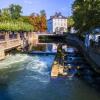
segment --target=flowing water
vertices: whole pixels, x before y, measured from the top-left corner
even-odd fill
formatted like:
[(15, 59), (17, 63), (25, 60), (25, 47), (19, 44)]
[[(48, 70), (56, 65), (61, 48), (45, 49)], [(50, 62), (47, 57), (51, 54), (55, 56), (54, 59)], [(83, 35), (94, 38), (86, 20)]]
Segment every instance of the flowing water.
[[(6, 58), (6, 60), (0, 62), (0, 67), (1, 67), (5, 68), (0, 73), (0, 100), (100, 100), (100, 94), (95, 89), (90, 86), (85, 82), (75, 77), (71, 78), (64, 77), (56, 78), (50, 78), (51, 65), (52, 65), (55, 55), (31, 55), (31, 56), (24, 54), (18, 54), (14, 55), (10, 55), (12, 56)], [(7, 69), (8, 68), (10, 69)]]

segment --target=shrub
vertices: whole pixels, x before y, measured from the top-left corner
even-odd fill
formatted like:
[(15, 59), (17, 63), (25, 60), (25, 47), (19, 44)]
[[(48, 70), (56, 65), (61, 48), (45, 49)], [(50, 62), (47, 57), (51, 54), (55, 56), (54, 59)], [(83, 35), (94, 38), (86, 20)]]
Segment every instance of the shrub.
[(25, 22), (11, 21), (6, 21), (4, 22), (0, 22), (0, 31), (33, 31), (34, 28), (33, 27), (31, 24)]

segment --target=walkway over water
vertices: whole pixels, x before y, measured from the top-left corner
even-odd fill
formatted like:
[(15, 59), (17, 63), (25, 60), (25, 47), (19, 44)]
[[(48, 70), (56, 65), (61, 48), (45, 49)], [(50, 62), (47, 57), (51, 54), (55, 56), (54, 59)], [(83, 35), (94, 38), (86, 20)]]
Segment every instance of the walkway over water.
[(39, 34), (38, 34), (34, 32), (30, 32), (25, 34), (24, 32), (24, 35), (22, 37), (21, 39), (20, 33), (18, 33), (17, 32), (16, 37), (12, 38), (9, 37), (9, 33), (5, 33), (4, 38), (5, 39), (0, 39), (0, 49), (3, 48), (1, 49), (8, 50), (18, 46), (23, 46), (24, 44), (23, 45), (24, 40), (22, 39), (23, 37), (24, 38), (28, 40), (28, 43), (38, 44), (49, 44), (45, 42), (45, 43), (43, 41), (43, 43), (38, 40), (42, 37), (55, 37), (53, 38), (57, 37), (60, 38), (58, 37), (62, 38), (60, 37), (64, 35), (49, 34), (45, 33), (41, 34), (43, 33)]
[(17, 34), (16, 38), (11, 38), (13, 39), (9, 38), (9, 34), (8, 33), (4, 33), (6, 34), (4, 38), (5, 39), (0, 39), (0, 60), (4, 59), (5, 57), (5, 51), (15, 48), (22, 45), (23, 42), (22, 41), (20, 38), (19, 34)]
[(22, 45), (22, 42), (19, 36), (19, 34), (17, 38), (13, 39), (8, 38), (8, 36), (9, 38), (8, 33), (5, 38), (5, 40), (0, 41), (0, 49), (3, 48), (1, 49), (8, 50), (15, 47)]
[[(16, 33), (15, 32), (14, 37), (10, 35), (13, 33), (4, 32), (6, 33), (1, 34), (3, 33), (0, 33), (0, 60), (4, 59), (5, 57), (5, 51), (15, 48), (19, 48), (17, 47), (23, 48), (29, 44), (30, 45), (36, 45), (40, 44), (38, 45), (48, 44), (52, 44), (52, 42), (49, 43), (43, 42), (42, 43), (40, 38), (43, 37), (53, 37), (55, 40), (55, 36), (57, 38), (58, 36), (59, 39), (57, 40), (61, 40), (60, 39), (63, 35), (50, 34), (44, 33), (38, 34), (34, 32), (30, 32), (22, 34), (23, 33), (19, 34), (21, 33)], [(10, 38), (11, 37), (13, 38)]]

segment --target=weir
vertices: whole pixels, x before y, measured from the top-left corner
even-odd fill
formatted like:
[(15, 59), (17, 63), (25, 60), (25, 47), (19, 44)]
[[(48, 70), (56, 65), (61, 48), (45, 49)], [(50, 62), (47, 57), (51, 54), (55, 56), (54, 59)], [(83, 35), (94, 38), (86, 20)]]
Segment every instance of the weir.
[[(24, 39), (21, 39), (20, 35), (18, 34), (17, 33), (17, 38), (11, 39), (10, 39), (8, 34), (6, 32), (5, 35), (5, 40), (0, 40), (0, 60), (1, 60), (5, 58), (5, 52), (8, 50), (15, 48), (21, 47), (22, 48), (26, 48), (24, 47), (28, 45), (27, 44), (31, 45), (29, 46), (32, 47), (32, 45), (44, 44), (48, 45), (47, 44), (55, 43), (59, 44), (57, 43), (65, 43), (69, 45), (75, 46), (76, 47), (82, 51), (84, 56), (86, 59), (91, 65), (94, 70), (98, 73), (100, 73), (100, 62), (97, 60), (95, 60), (97, 59), (100, 59), (100, 58), (99, 54), (97, 57), (96, 55), (92, 50), (88, 50), (92, 52), (91, 53), (87, 51), (84, 45), (84, 43), (79, 40), (75, 35), (67, 34), (67, 33), (62, 35), (52, 34), (42, 33), (44, 34), (37, 34), (33, 32), (28, 32), (30, 33), (24, 33)], [(27, 40), (27, 42), (24, 41)], [(94, 58), (95, 58), (97, 58), (95, 59)]]

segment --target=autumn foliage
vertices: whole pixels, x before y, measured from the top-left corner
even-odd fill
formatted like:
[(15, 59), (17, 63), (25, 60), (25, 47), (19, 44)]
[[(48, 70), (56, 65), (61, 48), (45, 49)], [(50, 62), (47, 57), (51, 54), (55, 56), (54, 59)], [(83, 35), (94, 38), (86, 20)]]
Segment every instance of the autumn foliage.
[(47, 25), (46, 19), (46, 15), (44, 14), (39, 14), (41, 15), (37, 14), (38, 15), (32, 14), (29, 18), (30, 23), (33, 25), (35, 33), (36, 32), (45, 32), (47, 28), (47, 26), (46, 23)]

